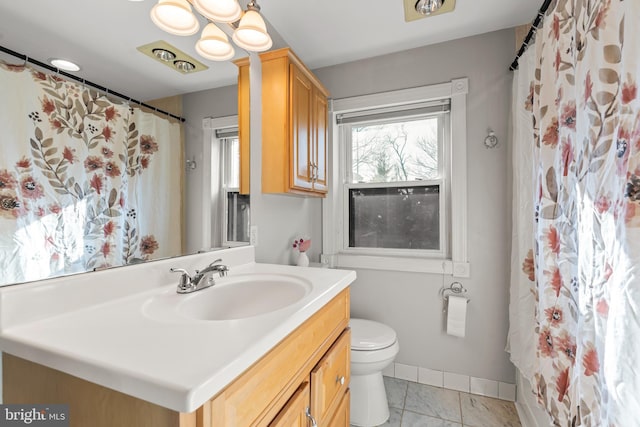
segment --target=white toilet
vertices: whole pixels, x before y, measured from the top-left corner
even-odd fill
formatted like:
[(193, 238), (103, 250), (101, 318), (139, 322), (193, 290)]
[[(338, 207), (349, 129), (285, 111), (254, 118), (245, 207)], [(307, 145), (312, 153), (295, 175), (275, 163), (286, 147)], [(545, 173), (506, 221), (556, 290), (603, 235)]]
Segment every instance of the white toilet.
[(350, 322), (351, 332), (351, 382), (350, 425), (368, 427), (377, 426), (387, 421), (389, 417), (389, 409), (382, 374), (382, 370), (392, 363), (399, 350), (395, 330), (384, 324), (368, 320), (352, 318)]

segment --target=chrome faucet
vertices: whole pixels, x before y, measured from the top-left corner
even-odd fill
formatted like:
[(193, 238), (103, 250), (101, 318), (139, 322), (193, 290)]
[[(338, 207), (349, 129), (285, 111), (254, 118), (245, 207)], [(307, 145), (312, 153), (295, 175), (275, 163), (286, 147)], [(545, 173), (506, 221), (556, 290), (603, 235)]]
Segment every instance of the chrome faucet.
[(196, 270), (195, 275), (191, 276), (186, 270), (179, 268), (170, 268), (171, 272), (181, 273), (177, 290), (178, 293), (189, 293), (204, 289), (215, 285), (215, 281), (213, 275), (217, 272), (220, 277), (225, 277), (229, 270), (228, 266), (221, 264), (222, 259), (217, 259), (202, 270)]

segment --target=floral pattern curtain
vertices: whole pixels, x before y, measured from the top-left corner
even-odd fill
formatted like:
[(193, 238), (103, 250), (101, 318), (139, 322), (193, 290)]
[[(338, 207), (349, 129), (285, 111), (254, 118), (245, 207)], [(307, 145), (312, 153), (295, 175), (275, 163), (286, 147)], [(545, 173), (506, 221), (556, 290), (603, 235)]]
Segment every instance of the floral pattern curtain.
[[(538, 399), (557, 426), (640, 426), (640, 101), (638, 97), (637, 78), (640, 74), (640, 40), (636, 33), (640, 20), (640, 2), (619, 0), (556, 0), (545, 18), (543, 27), (538, 31), (535, 45), (536, 67), (527, 101), (513, 108), (529, 110), (533, 123), (533, 136), (530, 147), (522, 148), (532, 153), (534, 184), (532, 190), (534, 211), (529, 213), (535, 244), (528, 250), (513, 246), (521, 261), (514, 266), (522, 276), (512, 282), (512, 295), (530, 291), (535, 299), (512, 300), (511, 321), (523, 321), (517, 316), (530, 316), (530, 327), (537, 338), (533, 363), (527, 364), (511, 356), (519, 369), (532, 380)], [(518, 329), (511, 326), (510, 344), (517, 340)]]
[(0, 213), (0, 285), (39, 279), (56, 275), (117, 266), (181, 253), (181, 158), (180, 125), (142, 110), (113, 102), (104, 96), (81, 85), (27, 67), (0, 63)]
[[(536, 60), (535, 49), (529, 49), (519, 58), (519, 67), (514, 73), (512, 92), (512, 118), (513, 124), (512, 153), (513, 158), (512, 245), (511, 263), (514, 267), (511, 272), (511, 285), (509, 315), (509, 332), (507, 348), (512, 362), (518, 367), (521, 374), (533, 385), (537, 362), (536, 354), (537, 338), (535, 319), (536, 301), (535, 277), (533, 266), (534, 231), (534, 210), (535, 202), (533, 184), (534, 180), (533, 165), (534, 145), (531, 140), (534, 134), (531, 107), (531, 95), (535, 76)], [(523, 265), (523, 259), (528, 261)]]

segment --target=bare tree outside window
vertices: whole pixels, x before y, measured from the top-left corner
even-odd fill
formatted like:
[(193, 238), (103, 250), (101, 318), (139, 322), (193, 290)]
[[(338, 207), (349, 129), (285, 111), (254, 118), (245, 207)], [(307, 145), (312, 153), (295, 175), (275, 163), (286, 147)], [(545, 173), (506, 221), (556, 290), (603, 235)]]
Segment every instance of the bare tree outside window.
[(439, 121), (437, 117), (430, 117), (421, 119), (390, 123), (353, 126), (351, 139), (352, 157), (352, 170), (351, 181), (367, 183), (378, 182), (396, 182), (437, 179), (439, 175), (439, 155), (438, 132)]
[(420, 151), (415, 155), (413, 160), (419, 171), (422, 171), (426, 178), (434, 178), (438, 176), (439, 172), (438, 146), (437, 139), (437, 135), (429, 137), (417, 137), (417, 144)]
[(438, 251), (442, 249), (442, 221), (441, 208), (442, 176), (441, 157), (443, 118), (442, 113), (428, 116), (405, 118), (393, 121), (388, 120), (350, 126), (351, 136), (351, 160), (348, 193), (349, 204), (348, 208), (349, 222), (348, 232), (349, 248), (363, 248), (415, 249)]

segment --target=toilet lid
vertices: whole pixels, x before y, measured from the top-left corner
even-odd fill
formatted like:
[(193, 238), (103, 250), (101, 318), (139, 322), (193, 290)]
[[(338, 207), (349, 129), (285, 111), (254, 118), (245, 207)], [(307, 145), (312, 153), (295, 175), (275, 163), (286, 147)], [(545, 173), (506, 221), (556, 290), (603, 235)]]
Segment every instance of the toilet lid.
[(351, 348), (354, 350), (373, 350), (382, 349), (391, 346), (396, 340), (396, 333), (392, 328), (384, 324), (369, 320), (351, 318), (350, 322), (351, 332)]

